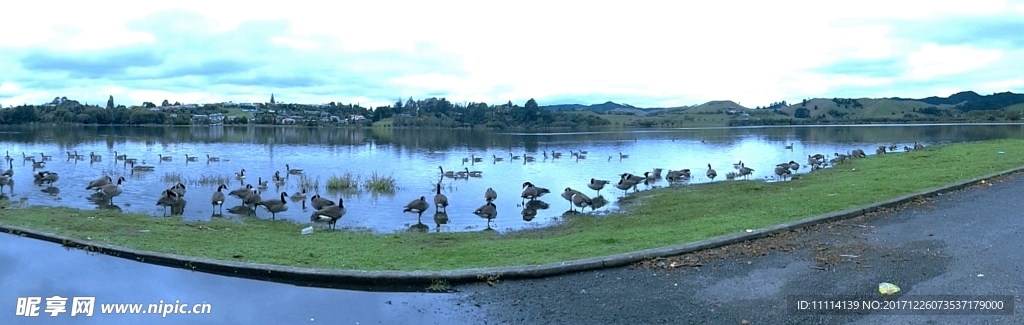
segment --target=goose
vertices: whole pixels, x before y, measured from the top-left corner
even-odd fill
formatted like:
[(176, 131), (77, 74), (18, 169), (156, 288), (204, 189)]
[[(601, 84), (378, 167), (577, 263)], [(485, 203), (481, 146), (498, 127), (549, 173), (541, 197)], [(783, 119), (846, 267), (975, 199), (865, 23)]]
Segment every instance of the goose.
[(251, 184), (246, 184), (245, 186), (235, 190), (232, 190), (228, 195), (241, 199), (245, 200), (244, 199), (248, 194), (252, 192), (253, 188)]
[(289, 165), (287, 163), (286, 165), (286, 169), (289, 174), (290, 174), (296, 175), (304, 173), (302, 169), (291, 169)]
[(472, 162), (482, 162), (483, 160), (483, 158), (481, 157), (475, 157), (475, 155), (471, 155)]
[(791, 144), (785, 146), (785, 149), (791, 149), (789, 150), (793, 149), (793, 143), (789, 143)]
[(206, 155), (208, 163), (209, 162), (219, 162), (220, 160), (220, 158), (218, 157), (213, 157), (208, 154)]
[(211, 196), (211, 202), (214, 208), (220, 208), (218, 211), (222, 212), (223, 204), (225, 200), (225, 194), (221, 191), (227, 189), (227, 185), (221, 184), (217, 189)]
[(286, 192), (282, 192), (279, 199), (272, 199), (264, 200), (260, 202), (255, 204), (254, 208), (260, 205), (264, 206), (268, 211), (272, 213), (272, 220), (276, 220), (276, 213), (287, 211), (288, 207), (285, 199), (288, 194)]
[(238, 180), (244, 180), (245, 178), (245, 170), (244, 168), (239, 171), (241, 172), (235, 173), (235, 178)]
[(794, 171), (796, 171), (800, 169), (800, 164), (794, 161), (791, 161), (787, 164), (789, 164), (789, 168), (790, 168)]
[(825, 158), (825, 156), (821, 154), (814, 154), (816, 155), (809, 156), (819, 161), (823, 161)]
[(744, 165), (740, 165), (738, 176), (742, 176), (746, 179), (748, 179), (748, 176), (751, 175), (754, 170), (754, 169), (749, 168)]
[(0, 194), (4, 193), (3, 192), (3, 188), (4, 186), (8, 186), (10, 184), (11, 178), (10, 176), (2, 175), (0, 175)]
[(259, 190), (252, 190), (243, 198), (243, 205), (248, 206), (252, 206), (254, 211), (257, 205), (262, 202), (262, 199)]
[(76, 160), (80, 158), (80, 155), (77, 155), (77, 151), (75, 154), (73, 154), (69, 151), (66, 151), (68, 157), (68, 161), (69, 160), (75, 159)]
[(184, 184), (179, 182), (179, 183), (174, 186), (168, 190), (176, 193), (179, 199), (180, 198), (184, 197), (184, 196), (186, 192), (186, 188)]
[(186, 162), (194, 162), (198, 161), (198, 157), (194, 156), (190, 156), (187, 154), (185, 154), (186, 158)]
[(638, 183), (635, 183), (627, 179), (620, 179), (620, 181), (615, 184), (615, 187), (619, 189), (624, 191), (624, 195), (630, 188), (634, 188), (634, 186)]
[(485, 200), (489, 202), (494, 200), (497, 198), (497, 194), (495, 190), (492, 189), (494, 188), (488, 188), (485, 192)]
[(172, 159), (172, 157), (170, 156), (163, 156), (162, 154), (158, 154), (159, 160), (162, 161), (171, 161)]
[(503, 157), (497, 157), (496, 155), (492, 155), (494, 162), (496, 162), (503, 161)]
[(561, 158), (562, 154), (561, 152), (557, 152), (551, 151), (551, 155), (553, 159)]
[(13, 160), (8, 160), (9, 166), (9, 168), (2, 173), (0, 173), (0, 175), (11, 177), (13, 177)]
[(52, 159), (52, 155), (45, 155), (44, 153), (40, 153), (41, 159), (43, 161), (53, 160)]
[(647, 182), (652, 182), (656, 181), (656, 178), (654, 174), (650, 172), (644, 172), (644, 180)]
[(661, 177), (661, 174), (663, 170), (662, 168), (654, 168), (651, 173), (656, 179)]
[(455, 173), (452, 171), (447, 171), (447, 172), (443, 170), (442, 166), (438, 166), (439, 170), (440, 170), (442, 175), (446, 177), (454, 177)]
[(524, 182), (523, 187), (524, 189), (521, 196), (522, 198), (527, 199), (534, 200), (550, 192), (548, 189), (534, 186), (531, 182)]
[(286, 178), (285, 177), (281, 177), (279, 171), (275, 171), (275, 173), (273, 177), (274, 182), (276, 186), (281, 186), (285, 184), (286, 180)]
[(821, 163), (821, 160), (820, 160), (814, 156), (810, 155), (809, 155), (807, 160), (807, 164), (810, 165), (817, 165)]
[(131, 163), (132, 167), (132, 171), (138, 171), (142, 172), (147, 171), (152, 171), (156, 168), (154, 166), (144, 165), (139, 165), (135, 166), (134, 161)]
[(588, 187), (593, 190), (597, 191), (598, 195), (599, 197), (600, 195), (600, 191), (610, 182), (606, 180), (598, 180), (594, 178), (591, 178), (590, 182), (588, 183)]
[(475, 210), (473, 213), (479, 217), (484, 218), (488, 220), (488, 228), (490, 228), (490, 224), (491, 220), (495, 219), (497, 215), (496, 206), (493, 202), (487, 202), (487, 203)]
[(691, 173), (690, 169), (682, 169), (684, 170), (669, 171), (666, 177), (669, 181), (679, 181), (686, 180), (691, 178)]
[(35, 181), (40, 181), (40, 183), (42, 179), (46, 174), (47, 173), (46, 171), (43, 171), (39, 172), (35, 172), (33, 175)]
[(177, 193), (172, 190), (168, 189), (169, 190), (164, 190), (162, 194), (155, 204), (158, 206), (164, 206), (164, 217), (166, 217), (167, 212), (167, 208), (173, 206), (178, 202), (179, 196)]
[(319, 210), (327, 206), (333, 205), (336, 204), (332, 201), (328, 199), (323, 198), (319, 195), (317, 194), (310, 198), (311, 204), (311, 205), (314, 209)]
[(45, 167), (45, 163), (44, 161), (40, 161), (38, 162), (33, 158), (31, 159), (33, 168), (43, 168)]
[(467, 167), (464, 173), (471, 177), (482, 177), (482, 171), (469, 171)]
[(561, 193), (561, 197), (569, 201), (570, 205), (570, 209), (572, 209), (572, 198), (575, 194), (580, 193), (579, 191), (572, 189), (568, 187)]
[(403, 212), (412, 212), (418, 214), (418, 222), (423, 214), (422, 213), (429, 209), (429, 205), (426, 200), (424, 196), (421, 196), (420, 198), (412, 201), (405, 206)]
[(576, 152), (579, 153), (577, 154), (584, 155), (588, 154), (588, 151), (584, 150), (580, 150)]
[(300, 201), (305, 200), (306, 196), (307, 196), (307, 192), (306, 188), (302, 188), (301, 191), (295, 193), (290, 196), (291, 199), (296, 201)]
[(791, 174), (791, 172), (788, 166), (783, 166), (779, 165), (781, 166), (776, 166), (774, 171), (776, 175), (780, 177), (781, 180), (785, 180), (785, 175)]
[(341, 199), (339, 199), (338, 205), (329, 205), (313, 212), (311, 216), (311, 222), (324, 222), (328, 223), (331, 229), (335, 229), (337, 221), (345, 215), (347, 211), (346, 210)]
[(109, 184), (99, 187), (98, 193), (108, 200), (108, 204), (112, 205), (112, 199), (115, 197), (120, 195), (123, 191), (123, 184), (124, 178), (123, 176), (118, 179), (116, 183)]
[(116, 150), (115, 152), (115, 160), (125, 160), (127, 158), (126, 154), (120, 154), (120, 156)]
[(433, 200), (435, 208), (441, 207), (445, 212), (448, 205), (448, 199), (445, 195), (441, 193), (441, 185), (439, 182), (436, 186), (436, 193)]
[(463, 164), (470, 161), (470, 158), (468, 157), (464, 157), (463, 156), (462, 161)]
[(571, 200), (571, 204), (582, 209), (588, 206), (592, 208), (592, 212), (595, 208), (593, 201), (589, 197), (582, 193), (577, 192), (572, 196)]
[(124, 161), (125, 164), (135, 164), (137, 161), (137, 159), (135, 158), (125, 158)]
[(511, 153), (510, 154), (510, 159), (513, 160), (518, 160), (522, 157), (519, 156), (516, 156)]
[(717, 172), (712, 168), (710, 164), (708, 164), (708, 169), (706, 173), (706, 176), (711, 179), (712, 183), (714, 179), (716, 176), (717, 178)]
[(92, 181), (87, 185), (86, 190), (97, 190), (101, 187), (113, 183), (112, 179), (108, 176), (104, 175), (97, 179)]
[(262, 177), (258, 177), (257, 186), (260, 190), (264, 190), (268, 188), (269, 182), (270, 181), (262, 181)]
[(468, 167), (463, 171), (454, 172), (457, 177), (464, 178), (468, 177), (469, 173)]
[(850, 156), (858, 158), (862, 158), (866, 157), (866, 155), (863, 150), (859, 149), (853, 149), (852, 152)]
[(740, 169), (743, 165), (744, 164), (741, 159), (739, 162), (733, 164), (734, 168), (736, 169)]
[(93, 162), (97, 162), (102, 160), (102, 156), (98, 155), (97, 156), (94, 152), (90, 152), (90, 161)]
[(619, 153), (619, 158), (622, 159), (627, 158), (630, 156), (627, 154), (622, 154), (620, 151)]
[(629, 182), (636, 184), (645, 180), (645, 178), (640, 176), (637, 176), (633, 174), (629, 173), (625, 173), (619, 176), (621, 176), (621, 177)]
[(527, 162), (534, 162), (535, 160), (536, 159), (532, 156), (526, 156), (524, 153), (524, 163)]
[(5, 151), (5, 157), (3, 157), (7, 160), (12, 160), (13, 158), (9, 155), (9, 151)]
[(924, 148), (924, 145), (921, 144), (915, 141), (913, 149), (915, 150), (919, 150)]
[(51, 185), (59, 179), (59, 175), (57, 173), (53, 172), (40, 172), (41, 176), (40, 181), (47, 184), (49, 188), (53, 186)]

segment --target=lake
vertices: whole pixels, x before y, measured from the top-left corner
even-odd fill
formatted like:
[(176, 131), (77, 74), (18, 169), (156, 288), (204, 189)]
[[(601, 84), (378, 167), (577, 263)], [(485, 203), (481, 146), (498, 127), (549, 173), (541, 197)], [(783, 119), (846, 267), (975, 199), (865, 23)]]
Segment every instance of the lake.
[[(597, 198), (597, 193), (586, 186), (591, 178), (617, 181), (621, 173), (641, 174), (654, 169), (691, 169), (695, 177), (679, 186), (710, 182), (704, 175), (709, 163), (718, 173), (721, 182), (739, 160), (755, 170), (750, 179), (770, 179), (775, 165), (792, 160), (804, 165), (808, 155), (844, 153), (859, 147), (872, 156), (879, 145), (912, 146), (915, 141), (927, 145), (955, 142), (1024, 137), (1024, 124), (952, 124), (948, 125), (886, 125), (660, 129), (551, 133), (421, 129), (381, 129), (232, 126), (154, 127), (103, 126), (0, 126), (0, 149), (13, 158), (13, 188), (3, 187), (8, 199), (30, 205), (63, 206), (87, 209), (113, 209), (162, 217), (166, 209), (155, 204), (163, 191), (180, 181), (186, 185), (185, 205), (179, 213), (185, 220), (206, 220), (217, 217), (250, 219), (251, 210), (237, 209), (242, 200), (228, 196), (220, 216), (209, 201), (221, 181), (231, 190), (271, 179), (276, 171), (288, 177), (281, 187), (273, 182), (261, 194), (263, 199), (275, 198), (285, 191), (290, 197), (305, 184), (317, 185), (301, 203), (288, 199), (288, 210), (277, 214), (276, 219), (297, 221), (296, 231), (308, 225), (312, 210), (308, 198), (316, 193), (335, 201), (342, 197), (347, 211), (337, 227), (385, 232), (416, 230), (447, 232), (493, 230), (504, 231), (547, 226), (558, 222), (570, 209), (570, 203), (559, 195), (567, 186)], [(395, 179), (397, 187), (393, 194), (369, 191), (329, 191), (326, 187), (329, 177), (348, 174), (365, 179), (374, 174)], [(450, 203), (447, 209), (449, 223), (438, 226), (434, 221), (434, 207), (424, 213), (419, 223), (416, 214), (401, 212), (407, 203), (422, 196), (431, 204), (438, 182)], [(115, 179), (124, 175), (123, 192), (111, 205), (91, 201), (87, 183), (105, 174)], [(488, 187), (497, 191), (497, 216), (491, 223), (471, 213), (485, 203), (484, 193)], [(609, 204), (584, 212), (601, 215), (614, 209), (623, 192), (610, 185), (599, 193)], [(525, 207), (520, 195), (526, 180), (552, 192)], [(32, 172), (53, 171), (61, 176), (51, 187), (34, 184)], [(137, 164), (152, 166), (154, 170), (140, 173), (116, 158), (115, 153), (139, 160)], [(480, 171), (479, 177), (451, 178), (441, 176), (439, 165), (446, 171)], [(22, 158), (23, 153), (39, 160), (41, 153), (52, 157), (43, 168), (34, 169), (31, 161)], [(670, 185), (662, 178), (651, 185), (639, 184), (638, 189)], [(258, 218), (271, 219), (269, 211), (260, 206), (255, 213)], [(289, 175), (285, 165), (302, 170), (302, 175)], [(570, 152), (587, 151), (584, 160), (572, 156)], [(85, 156), (83, 160), (69, 159), (68, 152)], [(534, 156), (534, 162), (509, 156)], [(244, 183), (234, 176), (244, 168)], [(221, 158), (219, 162), (206, 161), (207, 155)], [(562, 152), (561, 158), (553, 159), (550, 152)], [(195, 162), (186, 161), (186, 155), (199, 157)], [(810, 171), (803, 165), (794, 175)], [(99, 161), (90, 160), (90, 153), (99, 156)], [(160, 155), (172, 157), (170, 161), (160, 160)]]

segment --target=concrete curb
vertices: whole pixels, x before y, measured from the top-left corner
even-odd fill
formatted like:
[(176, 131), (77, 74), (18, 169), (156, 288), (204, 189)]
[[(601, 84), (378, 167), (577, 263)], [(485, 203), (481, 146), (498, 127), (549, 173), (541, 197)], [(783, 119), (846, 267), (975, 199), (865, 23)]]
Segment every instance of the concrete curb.
[(484, 281), (488, 276), (503, 279), (516, 279), (539, 278), (584, 271), (629, 265), (651, 258), (674, 256), (761, 238), (777, 233), (833, 221), (852, 218), (883, 209), (896, 207), (919, 199), (962, 189), (978, 184), (984, 180), (1016, 173), (1024, 172), (1024, 166), (954, 184), (940, 187), (882, 202), (747, 232), (721, 236), (698, 242), (644, 250), (628, 253), (541, 265), (466, 269), (446, 271), (369, 271), (304, 268), (218, 260), (137, 250), (70, 238), (64, 236), (12, 226), (0, 225), (0, 231), (78, 248), (88, 251), (152, 264), (175, 267), (216, 274), (308, 286), (340, 288), (369, 291), (422, 291), (435, 280), (445, 280), (450, 284)]

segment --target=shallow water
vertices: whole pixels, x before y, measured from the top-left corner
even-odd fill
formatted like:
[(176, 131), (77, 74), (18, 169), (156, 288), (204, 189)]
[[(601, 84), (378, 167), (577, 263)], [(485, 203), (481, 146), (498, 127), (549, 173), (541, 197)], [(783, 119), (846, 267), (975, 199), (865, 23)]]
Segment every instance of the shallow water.
[[(121, 258), (89, 253), (38, 240), (0, 233), (0, 303), (6, 312), (0, 313), (0, 324), (306, 324), (462, 324), (477, 323), (466, 319), (471, 311), (455, 302), (460, 294), (370, 292), (306, 287), (215, 275), (147, 264)], [(193, 304), (209, 304), (209, 314), (102, 314), (100, 304), (130, 303), (135, 304), (157, 304), (162, 300), (166, 303)], [(46, 300), (42, 300), (38, 317), (15, 316), (18, 297), (50, 297), (54, 296), (69, 298), (66, 311), (55, 316), (45, 313)], [(93, 316), (70, 315), (73, 297), (95, 297)]]
[[(773, 165), (793, 160), (803, 165), (810, 154), (830, 154), (860, 148), (870, 155), (878, 145), (912, 146), (915, 141), (926, 145), (1024, 136), (1023, 125), (953, 125), (910, 125), (669, 129), (595, 132), (516, 133), (452, 130), (277, 128), (273, 127), (104, 127), (5, 126), (0, 148), (13, 157), (14, 189), (3, 188), (9, 199), (27, 204), (112, 209), (163, 216), (165, 209), (155, 204), (161, 192), (174, 184), (169, 176), (180, 175), (187, 188), (182, 216), (186, 220), (208, 220), (215, 214), (209, 199), (218, 182), (200, 182), (201, 178), (223, 178), (230, 191), (244, 184), (233, 176), (242, 169), (246, 169), (244, 183), (256, 185), (257, 179), (269, 180), (276, 170), (289, 177), (281, 188), (271, 182), (261, 198), (274, 198), (284, 191), (290, 196), (300, 189), (300, 177), (319, 184), (313, 191), (333, 200), (343, 197), (347, 213), (338, 223), (339, 227), (374, 229), (382, 232), (414, 230), (439, 231), (480, 231), (489, 223), (471, 213), (485, 203), (483, 193), (488, 187), (496, 189), (498, 216), (489, 226), (500, 231), (544, 226), (558, 221), (571, 207), (559, 194), (568, 186), (594, 197), (598, 194), (586, 186), (591, 178), (616, 181), (621, 173), (641, 173), (655, 169), (691, 169), (695, 177), (687, 184), (710, 182), (704, 175), (709, 163), (720, 175), (714, 181), (723, 181), (738, 160), (754, 170), (752, 180), (773, 177)], [(328, 177), (349, 173), (365, 178), (374, 173), (395, 178), (398, 188), (394, 193), (340, 193), (326, 190)], [(431, 203), (437, 182), (451, 203), (447, 210), (450, 222), (439, 227), (433, 220), (435, 209), (425, 212), (419, 225), (415, 214), (401, 212), (404, 205), (422, 195)], [(125, 177), (124, 192), (110, 206), (89, 200), (86, 184), (104, 174)], [(523, 218), (522, 183), (528, 181), (552, 191), (530, 206), (538, 211), (534, 218)], [(307, 225), (311, 211), (307, 194), (305, 204), (288, 200), (288, 210), (275, 216)], [(623, 192), (608, 185), (600, 194), (608, 203), (594, 212), (601, 213), (614, 209)], [(33, 183), (32, 173), (44, 170), (58, 172), (61, 178), (51, 188)], [(154, 167), (154, 172), (136, 172), (114, 157), (116, 152)], [(42, 169), (33, 169), (30, 161), (22, 160), (22, 152), (37, 157), (42, 153), (54, 157)], [(481, 171), (481, 177), (442, 178), (438, 166), (450, 171)], [(230, 196), (222, 209), (226, 218), (241, 217), (228, 211), (242, 202)], [(510, 154), (535, 156), (534, 162), (510, 159)], [(587, 150), (586, 159), (575, 159), (569, 152)], [(255, 211), (260, 219), (272, 217), (262, 206)], [(289, 175), (284, 166), (304, 170), (302, 175)], [(68, 159), (67, 151), (85, 156), (83, 160)], [(207, 162), (206, 155), (220, 157), (220, 162)], [(185, 155), (199, 156), (196, 162), (186, 162)], [(100, 156), (100, 161), (90, 161), (90, 152)], [(550, 157), (552, 151), (563, 153), (560, 159)], [(159, 154), (172, 157), (172, 161), (160, 161)], [(663, 178), (652, 186), (668, 186)], [(809, 171), (804, 165), (796, 174)]]

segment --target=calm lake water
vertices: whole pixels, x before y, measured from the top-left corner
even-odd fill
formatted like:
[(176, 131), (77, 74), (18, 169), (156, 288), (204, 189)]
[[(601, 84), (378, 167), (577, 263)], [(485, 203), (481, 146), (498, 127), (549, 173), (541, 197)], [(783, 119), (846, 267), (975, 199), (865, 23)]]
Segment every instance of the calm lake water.
[[(0, 128), (0, 148), (13, 158), (14, 186), (3, 190), (10, 200), (32, 205), (64, 206), (88, 209), (115, 209), (163, 217), (165, 208), (155, 205), (162, 191), (174, 185), (177, 174), (187, 186), (186, 203), (180, 217), (189, 220), (207, 220), (216, 217), (209, 198), (219, 185), (203, 179), (222, 178), (230, 191), (243, 186), (234, 174), (245, 168), (244, 184), (256, 184), (257, 179), (270, 180), (276, 170), (287, 176), (286, 165), (303, 170), (303, 175), (290, 175), (282, 187), (272, 183), (260, 194), (265, 199), (298, 193), (302, 180), (320, 185), (312, 191), (333, 200), (343, 197), (347, 213), (337, 226), (382, 232), (420, 230), (449, 232), (485, 230), (489, 222), (471, 213), (483, 204), (486, 188), (496, 189), (498, 215), (489, 226), (500, 231), (549, 226), (570, 210), (570, 203), (559, 195), (566, 186), (596, 197), (597, 193), (586, 186), (591, 178), (616, 181), (623, 172), (638, 174), (655, 169), (692, 169), (694, 178), (685, 184), (708, 183), (704, 175), (709, 163), (718, 173), (720, 182), (739, 160), (755, 170), (751, 179), (770, 177), (776, 164), (792, 160), (805, 165), (808, 155), (842, 153), (859, 147), (870, 155), (878, 145), (912, 146), (915, 141), (928, 144), (1024, 137), (1024, 126), (1019, 124), (951, 125), (896, 125), (672, 129), (562, 133), (516, 133), (456, 130), (365, 129), (254, 127), (114, 127), (92, 126), (7, 126)], [(398, 188), (394, 193), (334, 192), (325, 189), (329, 177), (349, 173), (366, 179), (373, 174), (395, 178)], [(420, 225), (415, 214), (401, 212), (405, 204), (423, 195), (431, 203), (438, 181), (450, 202), (448, 224), (435, 225), (433, 207), (423, 215)], [(104, 174), (112, 177), (125, 176), (124, 191), (110, 206), (89, 200), (88, 183)], [(305, 204), (288, 199), (288, 210), (275, 217), (297, 222), (296, 231), (310, 223), (309, 192)], [(528, 181), (552, 191), (528, 207), (537, 211), (533, 218), (523, 216), (522, 183)], [(32, 172), (45, 171), (59, 172), (60, 178), (51, 189), (33, 183)], [(599, 193), (610, 203), (595, 210), (599, 214), (611, 210), (623, 192), (609, 185)], [(155, 168), (151, 172), (136, 172), (115, 158), (115, 151)], [(224, 218), (244, 218), (245, 212), (231, 209), (241, 205), (241, 200), (229, 196), (223, 210)], [(449, 171), (479, 171), (481, 176), (456, 179), (441, 176), (438, 165)], [(23, 153), (39, 159), (40, 153), (53, 157), (44, 168), (34, 169), (31, 162), (22, 158)], [(256, 212), (258, 218), (270, 219), (270, 213), (260, 206)], [(532, 162), (510, 159), (510, 155), (536, 157)], [(575, 159), (569, 151), (588, 151), (584, 159)], [(68, 159), (67, 151), (85, 156), (84, 160)], [(206, 155), (220, 157), (220, 162), (207, 162)], [(186, 154), (199, 157), (197, 162), (186, 162)], [(560, 159), (552, 159), (551, 151), (563, 153)], [(171, 156), (172, 161), (162, 161), (158, 155)], [(663, 178), (653, 186), (668, 186)], [(102, 157), (92, 162), (90, 152)], [(803, 165), (796, 174), (809, 172)], [(475, 163), (470, 156), (483, 158)]]

